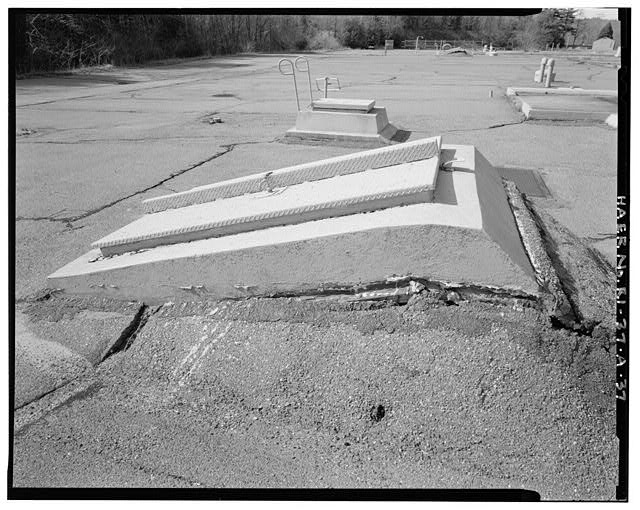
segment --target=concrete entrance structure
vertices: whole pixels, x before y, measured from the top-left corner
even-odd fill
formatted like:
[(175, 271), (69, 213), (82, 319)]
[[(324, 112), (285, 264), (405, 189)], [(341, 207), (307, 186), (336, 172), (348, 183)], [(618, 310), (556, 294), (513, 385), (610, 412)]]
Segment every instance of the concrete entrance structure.
[[(467, 285), (503, 289), (519, 295), (536, 296), (539, 290), (534, 272), (523, 244), (500, 177), (488, 161), (473, 146), (442, 146), (439, 137), (367, 151), (196, 188), (187, 192), (158, 198), (144, 204), (149, 214), (94, 244), (95, 248), (49, 276), (49, 286), (74, 294), (93, 294), (152, 302), (191, 299), (195, 296), (234, 298), (254, 295), (309, 294), (330, 290), (353, 291), (404, 277), (436, 282), (447, 285)], [(266, 191), (259, 188), (266, 178), (274, 178)]]
[(389, 123), (385, 107), (375, 107), (375, 100), (369, 100), (334, 98), (325, 98), (312, 101), (311, 108), (298, 112), (295, 127), (287, 131), (286, 138), (296, 140), (329, 140), (362, 142), (374, 145), (382, 145), (389, 144), (397, 131), (396, 127)]
[[(285, 139), (292, 141), (354, 142), (359, 145), (372, 146), (389, 145), (398, 130), (390, 124), (384, 107), (375, 107), (375, 99), (327, 98), (329, 90), (341, 90), (339, 78), (326, 76), (315, 80), (317, 90), (324, 93), (324, 98), (314, 100), (309, 60), (301, 56), (293, 61), (287, 58), (280, 59), (278, 66), (279, 72), (286, 76), (292, 76), (297, 108), (296, 126), (285, 133)], [(309, 88), (309, 105), (301, 110), (297, 78), (297, 73), (306, 74)], [(337, 89), (332, 86), (337, 84)]]
[(617, 114), (618, 107), (617, 102), (617, 90), (591, 90), (575, 88), (544, 88), (544, 89), (524, 87), (518, 88), (507, 88), (506, 94), (522, 112), (527, 120), (585, 121), (598, 122), (606, 122), (612, 114)]

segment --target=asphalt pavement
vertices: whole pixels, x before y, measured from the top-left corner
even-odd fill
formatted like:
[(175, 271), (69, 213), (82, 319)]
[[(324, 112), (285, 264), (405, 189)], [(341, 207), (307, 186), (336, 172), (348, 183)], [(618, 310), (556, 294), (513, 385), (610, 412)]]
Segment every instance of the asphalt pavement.
[[(529, 199), (561, 240), (560, 255), (573, 281), (574, 300), (593, 321), (588, 332), (553, 329), (540, 312), (520, 305), (468, 303), (451, 307), (426, 296), (410, 307), (355, 310), (324, 307), (310, 311), (305, 303), (259, 301), (146, 307), (141, 303), (72, 302), (44, 292), (47, 275), (88, 250), (91, 243), (142, 215), (141, 200), (213, 182), (353, 152), (353, 147), (281, 143), (284, 132), (295, 124), (296, 108), (291, 78), (277, 73), (278, 55), (245, 55), (125, 68), (107, 68), (16, 81), (16, 288), (19, 346), (25, 353), (50, 352), (54, 364), (39, 372), (37, 363), (25, 363), (13, 464), (15, 486), (86, 486), (235, 487), (239, 486), (396, 487), (519, 487), (532, 489), (551, 499), (611, 499), (614, 493), (617, 453), (614, 416), (611, 300), (615, 254), (616, 131), (601, 124), (526, 122), (505, 96), (506, 87), (530, 86), (542, 54), (442, 56), (429, 52), (367, 50), (308, 54), (312, 76), (339, 76), (343, 97), (370, 98), (386, 108), (390, 122), (417, 138), (442, 135), (444, 143), (474, 145), (495, 166), (534, 169), (542, 176), (551, 196)], [(593, 59), (588, 54), (555, 54), (558, 85), (600, 89), (617, 88), (616, 60)], [(307, 83), (299, 83), (302, 103), (308, 102)], [(250, 307), (268, 307), (267, 312), (247, 314)]]
[[(193, 60), (182, 64), (103, 70), (93, 79), (80, 73), (56, 78), (34, 78), (16, 81), (16, 259), (16, 298), (24, 297), (43, 288), (47, 275), (87, 250), (91, 242), (141, 216), (141, 200), (213, 182), (351, 152), (352, 148), (283, 144), (278, 141), (295, 122), (296, 104), (291, 78), (278, 73), (277, 64), (281, 54)], [(616, 130), (600, 125), (575, 125), (571, 123), (525, 123), (503, 92), (510, 86), (530, 86), (541, 56), (537, 54), (502, 54), (497, 57), (444, 57), (430, 52), (414, 53), (397, 50), (385, 56), (379, 51), (351, 51), (308, 55), (312, 76), (339, 76), (344, 97), (372, 98), (387, 109), (390, 122), (411, 133), (411, 139), (442, 135), (444, 143), (472, 144), (495, 165), (539, 170), (553, 196), (541, 205), (570, 229), (603, 252), (612, 265), (615, 259)], [(556, 56), (557, 85), (601, 89), (617, 89), (617, 73), (613, 66)], [(308, 84), (299, 83), (302, 104), (308, 96)], [(213, 116), (220, 117), (223, 123), (208, 123)]]

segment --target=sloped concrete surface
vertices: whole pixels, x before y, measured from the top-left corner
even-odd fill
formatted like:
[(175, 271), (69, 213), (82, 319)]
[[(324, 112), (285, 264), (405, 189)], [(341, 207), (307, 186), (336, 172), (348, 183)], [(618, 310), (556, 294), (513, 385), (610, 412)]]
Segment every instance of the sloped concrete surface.
[[(311, 293), (327, 286), (358, 286), (383, 281), (389, 276), (412, 276), (428, 280), (503, 288), (535, 295), (538, 289), (534, 274), (524, 249), (498, 173), (473, 147), (444, 146), (443, 165), (454, 173), (451, 179), (438, 175), (434, 203), (421, 203), (291, 225), (271, 227), (225, 236), (164, 245), (156, 245), (151, 249), (104, 258), (95, 249), (65, 266), (49, 276), (49, 284), (70, 293), (93, 294), (155, 302), (197, 295), (228, 298), (258, 295)], [(158, 213), (125, 228), (126, 233), (140, 224), (171, 228), (171, 222), (154, 221)], [(166, 211), (183, 216), (188, 224), (193, 215), (190, 208)], [(425, 174), (426, 181), (432, 182), (434, 174)], [(223, 202), (204, 204), (210, 209)], [(399, 172), (402, 167), (396, 166), (387, 170)], [(134, 247), (148, 247), (138, 242)], [(346, 177), (367, 176), (362, 173)], [(138, 229), (140, 237), (145, 229)], [(117, 232), (112, 237), (124, 236)]]
[(54, 302), (47, 300), (21, 304), (19, 308), (21, 315), (27, 322), (29, 330), (40, 338), (60, 345), (83, 357), (93, 365), (97, 365), (120, 339), (128, 334), (130, 327), (140, 312), (142, 304), (138, 302), (112, 301), (100, 299), (79, 300), (71, 298)]
[(265, 187), (278, 188), (340, 176), (344, 176), (368, 170), (421, 161), (435, 159), (426, 163), (429, 176), (436, 177), (432, 166), (437, 160), (441, 145), (441, 137), (437, 136), (408, 142), (398, 146), (384, 147), (367, 151), (359, 151), (352, 149), (350, 153), (330, 158), (319, 158), (315, 161), (264, 172), (257, 174), (252, 174), (198, 186), (188, 190), (144, 200), (143, 205), (146, 213), (157, 212), (171, 208), (183, 207), (246, 194), (264, 191)]
[(438, 157), (426, 160), (375, 169), (348, 175), (342, 175), (327, 179), (315, 180), (273, 190), (233, 197), (147, 215), (94, 243), (105, 255), (109, 255), (162, 245), (233, 234), (276, 226), (299, 223), (399, 206), (431, 201), (438, 173)]
[(29, 328), (29, 320), (24, 314), (17, 312), (15, 318), (15, 382), (14, 408), (19, 408), (49, 393), (92, 370), (91, 362), (58, 343), (43, 339), (32, 332)]

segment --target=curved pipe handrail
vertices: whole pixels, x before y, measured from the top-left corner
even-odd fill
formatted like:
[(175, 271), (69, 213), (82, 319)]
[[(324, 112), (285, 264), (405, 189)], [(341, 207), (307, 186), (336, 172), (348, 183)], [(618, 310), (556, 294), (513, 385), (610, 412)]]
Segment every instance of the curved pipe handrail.
[[(290, 59), (286, 58), (281, 58), (278, 64), (279, 73), (286, 76), (291, 75), (293, 78), (294, 88), (297, 106), (297, 110), (300, 111), (299, 99), (295, 71), (296, 68), (294, 64)], [(290, 67), (290, 72), (288, 72), (282, 67), (286, 62)]]
[[(303, 56), (300, 56), (295, 59), (295, 69), (300, 72), (306, 72), (308, 77), (308, 81), (310, 97), (310, 104), (314, 103), (313, 102), (313, 95), (311, 82), (310, 71), (310, 67), (309, 62), (307, 58)], [(302, 65), (303, 63), (305, 67), (303, 68), (300, 67), (299, 64)]]

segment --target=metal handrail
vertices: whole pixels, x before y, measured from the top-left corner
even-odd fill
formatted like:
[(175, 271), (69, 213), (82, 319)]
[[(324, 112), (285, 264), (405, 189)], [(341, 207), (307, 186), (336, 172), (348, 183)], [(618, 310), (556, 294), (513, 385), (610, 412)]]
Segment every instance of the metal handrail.
[[(328, 91), (331, 90), (335, 91), (336, 90), (341, 90), (341, 85), (337, 77), (333, 77), (325, 76), (326, 77), (316, 78), (315, 82), (317, 90), (323, 92), (325, 100), (328, 96)], [(337, 84), (337, 88), (329, 88), (329, 83), (333, 84)], [(320, 82), (324, 83), (323, 84), (323, 88), (320, 87)]]
[[(297, 107), (297, 110), (300, 111), (299, 99), (296, 79), (295, 70), (296, 69), (294, 64), (289, 58), (283, 58), (279, 61), (278, 66), (279, 72), (283, 75), (287, 76), (289, 75), (293, 76), (294, 87)], [(282, 64), (288, 63), (290, 67), (290, 73), (283, 69)]]
[[(282, 58), (278, 63), (278, 69), (281, 74), (287, 76), (291, 75), (293, 78), (294, 89), (296, 100), (297, 110), (300, 111), (300, 102), (297, 84), (296, 73), (299, 72), (307, 74), (310, 99), (310, 105), (313, 105), (313, 93), (312, 82), (310, 74), (310, 65), (308, 59), (303, 56), (299, 56), (293, 61), (288, 58)], [(327, 98), (329, 90), (341, 90), (341, 85), (339, 79), (335, 77), (324, 76), (315, 80), (317, 90), (324, 93), (324, 98)], [(332, 89), (329, 85), (335, 86)], [(320, 81), (323, 85), (321, 89)]]
[[(310, 70), (309, 62), (307, 58), (303, 56), (298, 56), (295, 61), (295, 69), (300, 72), (306, 72), (308, 77), (308, 81), (310, 97), (310, 104), (314, 103), (313, 102), (313, 95), (311, 83)], [(300, 67), (299, 64), (302, 65), (303, 63), (305, 67), (303, 68)]]

